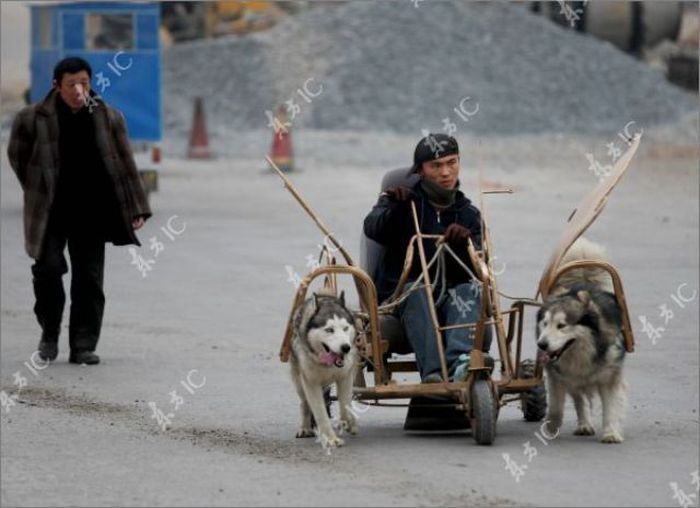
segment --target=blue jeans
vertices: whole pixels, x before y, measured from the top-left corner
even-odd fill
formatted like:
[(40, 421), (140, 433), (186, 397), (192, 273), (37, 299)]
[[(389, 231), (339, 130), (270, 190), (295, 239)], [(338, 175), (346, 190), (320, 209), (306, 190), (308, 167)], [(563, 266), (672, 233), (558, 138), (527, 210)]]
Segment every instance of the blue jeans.
[[(398, 313), (408, 339), (415, 353), (417, 364), (422, 378), (429, 374), (441, 372), (439, 353), (426, 295), (424, 289), (419, 289), (410, 294), (406, 300), (399, 306)], [(438, 320), (442, 326), (446, 326), (476, 322), (480, 314), (481, 299), (480, 286), (475, 283), (464, 283), (447, 290), (436, 304)], [(443, 335), (448, 375), (452, 376), (457, 365), (459, 356), (464, 353), (469, 353), (474, 346), (475, 328), (458, 328), (444, 331)], [(484, 351), (489, 351), (491, 339), (490, 329), (487, 328), (484, 343)]]

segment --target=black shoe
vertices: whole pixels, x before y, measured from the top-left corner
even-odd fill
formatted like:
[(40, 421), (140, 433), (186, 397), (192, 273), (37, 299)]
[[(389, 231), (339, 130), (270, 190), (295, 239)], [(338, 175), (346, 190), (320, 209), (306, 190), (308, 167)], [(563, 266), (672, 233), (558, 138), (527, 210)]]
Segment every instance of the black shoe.
[(92, 351), (84, 350), (79, 350), (71, 353), (69, 357), (69, 362), (71, 363), (78, 364), (95, 365), (100, 363), (100, 357)]
[(39, 358), (43, 361), (53, 361), (57, 358), (58, 352), (58, 337), (52, 337), (42, 333), (42, 337), (38, 347)]

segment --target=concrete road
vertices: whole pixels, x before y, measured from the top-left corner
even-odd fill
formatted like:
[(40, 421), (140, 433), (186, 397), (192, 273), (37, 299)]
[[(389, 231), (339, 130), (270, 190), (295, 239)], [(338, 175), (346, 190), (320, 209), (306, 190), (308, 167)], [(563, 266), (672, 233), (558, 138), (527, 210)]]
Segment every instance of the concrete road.
[[(562, 436), (545, 444), (535, 436), (540, 424), (524, 422), (517, 407), (506, 406), (499, 415), (497, 439), (492, 446), (478, 447), (468, 433), (408, 434), (402, 430), (405, 409), (371, 408), (360, 416), (360, 434), (329, 455), (313, 439), (295, 440), (298, 403), (287, 368), (276, 359), (294, 290), (286, 266), (301, 274), (323, 238), (260, 159), (199, 162), (167, 159), (159, 192), (151, 197), (155, 215), (142, 232), (140, 255), (156, 260), (144, 278), (126, 248), (108, 247), (106, 274), (107, 307), (99, 349), (104, 363), (93, 368), (67, 364), (67, 327), (62, 334), (58, 361), (43, 370), (34, 369), (30, 360), (40, 334), (32, 312), (30, 261), (23, 251), (20, 190), (3, 153), (1, 177), (1, 387), (16, 404), (1, 411), (2, 506), (236, 506), (307, 505), (311, 506), (506, 505), (569, 506), (678, 506), (671, 484), (697, 496), (690, 474), (698, 469), (698, 152), (651, 144), (645, 145), (588, 236), (606, 244), (622, 275), (636, 333), (637, 351), (627, 358), (628, 408), (625, 443), (605, 446), (592, 437), (573, 437), (574, 409), (568, 405)], [(605, 139), (524, 138), (484, 140), (464, 143), (463, 179), (467, 194), (472, 193), (476, 166), (491, 181), (514, 187), (515, 195), (489, 196), (487, 206), (496, 251), (505, 270), (498, 280), (504, 293), (532, 297), (544, 262), (572, 208), (596, 182), (584, 154), (604, 145)], [(368, 153), (365, 164), (326, 163), (312, 159), (302, 160), (303, 171), (291, 175), (298, 187), (357, 258), (361, 221), (375, 200), (384, 166), (375, 164), (369, 137), (351, 148)], [(641, 328), (640, 315), (666, 329), (653, 342)], [(397, 137), (393, 151), (409, 158), (416, 140)], [(153, 408), (172, 414), (170, 430), (161, 430)], [(525, 468), (517, 478), (506, 468), (506, 457)], [(674, 313), (665, 325), (659, 314), (663, 304)], [(153, 236), (162, 246), (156, 258), (150, 246)], [(533, 353), (533, 336), (528, 333), (526, 350)]]

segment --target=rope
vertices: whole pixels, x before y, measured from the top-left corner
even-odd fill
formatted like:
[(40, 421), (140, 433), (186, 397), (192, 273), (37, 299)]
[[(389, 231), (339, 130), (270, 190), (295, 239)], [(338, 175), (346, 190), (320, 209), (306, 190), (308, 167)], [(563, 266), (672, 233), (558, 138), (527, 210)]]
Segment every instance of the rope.
[[(447, 289), (447, 277), (445, 257), (445, 252), (449, 253), (452, 257), (469, 275), (473, 281), (483, 288), (483, 284), (469, 267), (465, 264), (448, 244), (443, 242), (439, 244), (435, 253), (429, 262), (427, 267), (429, 271), (435, 264), (435, 272), (436, 276), (439, 280), (438, 286), (440, 291), (435, 300), (436, 302), (442, 299)], [(425, 289), (424, 278), (421, 273), (399, 297), (377, 308), (380, 313), (388, 313), (405, 301), (414, 291)], [(358, 313), (363, 317), (368, 317), (367, 313)]]

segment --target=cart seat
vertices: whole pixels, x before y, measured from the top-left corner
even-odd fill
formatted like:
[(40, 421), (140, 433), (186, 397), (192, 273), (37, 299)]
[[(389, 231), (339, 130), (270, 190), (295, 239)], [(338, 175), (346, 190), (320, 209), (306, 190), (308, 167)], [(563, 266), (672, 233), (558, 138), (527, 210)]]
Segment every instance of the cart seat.
[[(361, 235), (360, 244), (360, 266), (372, 279), (376, 283), (377, 270), (383, 257), (385, 249), (382, 245), (367, 237), (363, 231)], [(419, 181), (419, 176), (414, 173), (410, 173), (410, 168), (399, 168), (387, 172), (383, 177), (380, 188), (380, 193), (385, 191), (390, 188), (398, 186), (412, 187)]]
[[(384, 314), (380, 316), (380, 335), (389, 342), (388, 353), (407, 354), (411, 353), (412, 349), (407, 339), (402, 325), (397, 316)], [(376, 283), (377, 272), (385, 252), (384, 247), (366, 236), (363, 231), (361, 235), (360, 246), (360, 266), (372, 279)], [(382, 179), (380, 187), (380, 193), (390, 188), (398, 186), (412, 187), (420, 180), (418, 175), (410, 172), (410, 168), (398, 168), (387, 172)]]

